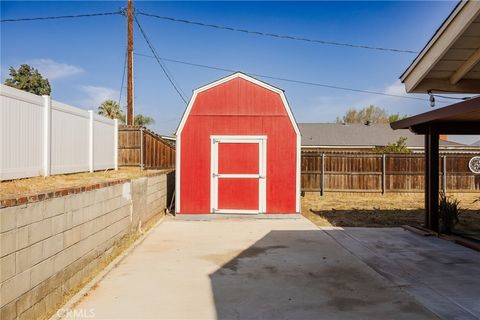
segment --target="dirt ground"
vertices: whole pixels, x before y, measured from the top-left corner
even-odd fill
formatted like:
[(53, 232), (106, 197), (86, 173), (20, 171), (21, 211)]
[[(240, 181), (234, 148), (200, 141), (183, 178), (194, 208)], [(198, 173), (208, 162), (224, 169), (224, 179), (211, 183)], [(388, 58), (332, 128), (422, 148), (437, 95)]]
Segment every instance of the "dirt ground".
[[(423, 193), (399, 194), (392, 194), (344, 193), (326, 193), (323, 197), (316, 193), (307, 193), (301, 198), (302, 204), (302, 211), (303, 215), (319, 226), (358, 227), (386, 227), (406, 225), (422, 225), (424, 222), (424, 197)], [(468, 226), (468, 227), (480, 230), (480, 201), (474, 203), (474, 200), (480, 197), (480, 193), (463, 193), (459, 194), (448, 194), (460, 200), (460, 206), (462, 210), (458, 227)]]
[(148, 174), (157, 171), (147, 170), (142, 170), (136, 167), (134, 168), (121, 168), (117, 171), (109, 170), (90, 173), (89, 172), (50, 176), (48, 177), (36, 177), (0, 182), (0, 199), (6, 199), (25, 195), (41, 193), (65, 188), (82, 186), (106, 182), (119, 179), (132, 179), (148, 175)]

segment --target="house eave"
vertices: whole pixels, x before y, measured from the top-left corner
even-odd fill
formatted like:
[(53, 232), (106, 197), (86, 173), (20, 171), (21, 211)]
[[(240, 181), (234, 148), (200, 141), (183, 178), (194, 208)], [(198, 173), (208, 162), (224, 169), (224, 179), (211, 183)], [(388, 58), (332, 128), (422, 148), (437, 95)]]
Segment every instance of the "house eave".
[(401, 74), (400, 79), (405, 85), (406, 91), (410, 93), (425, 93), (431, 90), (467, 93), (474, 93), (478, 92), (478, 80), (463, 78), (464, 74), (457, 77), (455, 82), (452, 78), (439, 78), (430, 73), (443, 58), (446, 54), (450, 52), (456, 41), (460, 39), (473, 22), (480, 16), (480, 1), (469, 1), (464, 0), (459, 2), (452, 12), (437, 30), (433, 36), (402, 75)]

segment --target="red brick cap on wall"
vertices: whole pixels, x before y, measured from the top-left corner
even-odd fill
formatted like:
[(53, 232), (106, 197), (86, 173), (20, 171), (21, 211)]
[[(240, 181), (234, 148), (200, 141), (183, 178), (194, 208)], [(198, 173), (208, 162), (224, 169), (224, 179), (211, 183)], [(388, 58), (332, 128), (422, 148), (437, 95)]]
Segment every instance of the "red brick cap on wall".
[[(36, 194), (24, 195), (12, 198), (0, 199), (0, 209), (3, 208), (17, 206), (25, 204), (30, 203), (46, 200), (47, 199), (60, 197), (90, 191), (128, 182), (129, 182), (133, 179), (125, 178), (123, 179), (118, 179), (99, 183), (89, 184), (82, 186), (75, 186), (64, 188), (59, 189), (54, 191), (48, 191)], [(165, 171), (163, 172), (158, 172), (146, 173), (144, 177), (149, 177), (163, 175), (169, 171)]]

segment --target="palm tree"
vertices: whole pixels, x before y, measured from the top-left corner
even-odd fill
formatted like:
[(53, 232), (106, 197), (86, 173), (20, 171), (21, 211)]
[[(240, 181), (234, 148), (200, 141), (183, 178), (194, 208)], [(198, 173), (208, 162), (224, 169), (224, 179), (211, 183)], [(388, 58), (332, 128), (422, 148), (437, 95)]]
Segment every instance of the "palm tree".
[(118, 119), (122, 121), (123, 121), (124, 117), (121, 109), (118, 103), (114, 101), (109, 99), (110, 100), (105, 100), (98, 108), (98, 114), (113, 119)]

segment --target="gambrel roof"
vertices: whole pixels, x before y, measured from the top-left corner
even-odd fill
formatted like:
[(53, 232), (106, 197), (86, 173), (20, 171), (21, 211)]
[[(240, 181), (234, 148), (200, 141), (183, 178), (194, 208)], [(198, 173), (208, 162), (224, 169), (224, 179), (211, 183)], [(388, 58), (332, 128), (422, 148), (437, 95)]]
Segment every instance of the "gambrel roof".
[(236, 72), (236, 73), (220, 79), (211, 83), (201, 87), (194, 90), (193, 94), (183, 115), (176, 132), (177, 138), (181, 133), (197, 97), (199, 93), (237, 78), (241, 78), (262, 87), (266, 89), (277, 93), (280, 95), (281, 99), (295, 131), (298, 136), (300, 135), (300, 131), (294, 117), (285, 95), (283, 90), (264, 82), (245, 74), (241, 72)]

